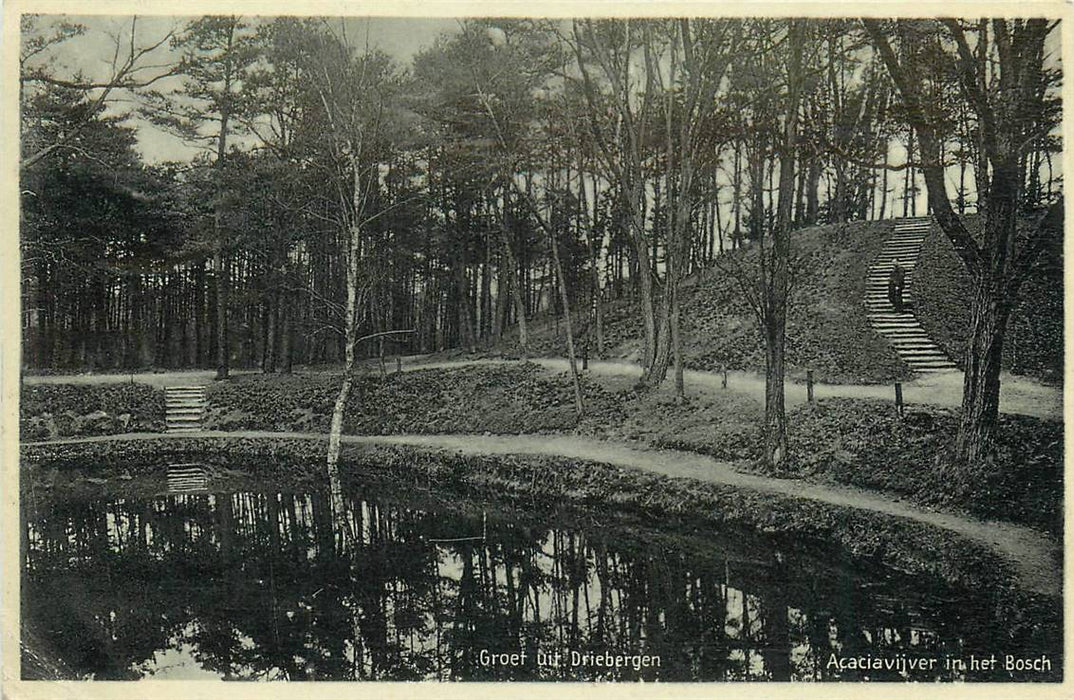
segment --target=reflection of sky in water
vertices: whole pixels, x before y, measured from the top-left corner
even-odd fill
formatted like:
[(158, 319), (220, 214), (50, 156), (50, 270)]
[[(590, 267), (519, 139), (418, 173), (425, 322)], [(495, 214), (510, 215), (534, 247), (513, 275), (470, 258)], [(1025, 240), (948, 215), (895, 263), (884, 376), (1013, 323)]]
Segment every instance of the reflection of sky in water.
[[(351, 494), (337, 513), (323, 495), (238, 493), (226, 495), (178, 495), (150, 499), (58, 503), (25, 523), (28, 576), (23, 582), (32, 621), (60, 648), (76, 635), (96, 638), (100, 649), (66, 649), (83, 673), (104, 677), (144, 676), (157, 679), (450, 678), (617, 677), (605, 669), (529, 669), (524, 673), (482, 669), (473, 663), (477, 651), (602, 651), (660, 654), (664, 663), (656, 679), (825, 679), (828, 654), (971, 652), (1007, 630), (987, 615), (987, 605), (956, 604), (951, 612), (931, 601), (926, 587), (864, 580), (836, 566), (782, 553), (759, 536), (715, 536), (680, 552), (675, 538), (649, 531), (561, 527), (546, 515), (526, 524), (412, 507), (395, 501)], [(144, 579), (113, 594), (100, 579)], [(89, 593), (86, 600), (62, 598), (68, 589)]]

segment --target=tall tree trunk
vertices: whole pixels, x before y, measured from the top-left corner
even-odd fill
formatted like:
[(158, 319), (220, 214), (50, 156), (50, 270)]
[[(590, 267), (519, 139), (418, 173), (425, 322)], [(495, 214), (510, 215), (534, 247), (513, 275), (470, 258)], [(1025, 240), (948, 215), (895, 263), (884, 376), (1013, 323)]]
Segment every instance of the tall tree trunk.
[[(221, 112), (220, 128), (217, 139), (217, 148), (215, 165), (216, 185), (213, 216), (214, 235), (213, 262), (216, 275), (216, 361), (217, 367), (216, 380), (228, 379), (230, 366), (230, 349), (228, 339), (228, 304), (229, 280), (225, 241), (226, 233), (223, 216), (225, 182), (224, 171), (230, 115), (230, 109), (225, 105)], [(231, 62), (228, 58), (224, 79), (224, 94), (230, 96), (232, 79), (231, 70)], [(228, 56), (230, 56), (235, 24), (232, 23), (227, 45)]]
[(499, 229), (502, 247), (506, 258), (506, 264), (511, 280), (511, 296), (515, 310), (516, 322), (518, 326), (520, 353), (523, 358), (528, 357), (528, 342), (527, 313), (522, 279), (519, 273), (519, 267), (512, 249), (508, 227), (507, 215), (509, 210), (508, 199), (509, 192), (505, 188), (503, 210)]
[(779, 195), (776, 225), (773, 230), (773, 250), (769, 283), (766, 289), (765, 329), (766, 351), (765, 419), (765, 461), (768, 468), (778, 471), (786, 458), (787, 446), (784, 384), (785, 333), (791, 224), (798, 114), (801, 85), (801, 66), (804, 25), (802, 20), (791, 20), (789, 31), (788, 93), (783, 142), (780, 157)]
[(546, 230), (550, 241), (554, 264), (557, 273), (559, 293), (563, 310), (566, 333), (566, 343), (574, 396), (576, 415), (580, 417), (584, 414), (584, 408), (577, 365), (572, 326), (572, 316), (565, 279), (563, 274), (558, 245), (554, 230), (550, 228)]
[(956, 456), (963, 464), (976, 464), (991, 451), (998, 419), (1001, 360), (1004, 338), (1014, 299), (1009, 283), (1011, 260), (1016, 232), (1020, 186), (1022, 175), (1017, 166), (994, 166), (988, 196), (989, 207), (986, 213), (984, 239), (991, 258), (980, 266), (974, 280), (974, 294), (971, 310), (971, 338), (966, 350), (961, 420), (956, 446)]
[[(594, 197), (592, 218), (588, 213), (588, 203), (583, 170), (581, 166), (581, 156), (579, 152), (578, 177), (578, 226), (583, 229), (583, 233), (590, 265), (591, 295), (591, 305), (592, 321), (590, 325), (594, 332), (597, 356), (602, 357), (604, 353), (603, 310), (599, 268), (599, 254), (602, 247), (602, 241), (594, 241), (594, 234), (596, 230), (598, 211), (598, 186), (594, 181)], [(583, 219), (589, 219), (583, 227)]]
[(361, 247), (361, 214), (363, 210), (360, 162), (351, 150), (353, 217), (348, 230), (348, 243), (346, 260), (346, 298), (344, 340), (344, 368), (341, 386), (334, 406), (330, 428), (327, 463), (329, 477), (336, 484), (339, 478), (338, 461), (341, 449), (341, 439), (345, 409), (352, 386), (355, 361), (355, 347), (357, 340), (357, 292)]

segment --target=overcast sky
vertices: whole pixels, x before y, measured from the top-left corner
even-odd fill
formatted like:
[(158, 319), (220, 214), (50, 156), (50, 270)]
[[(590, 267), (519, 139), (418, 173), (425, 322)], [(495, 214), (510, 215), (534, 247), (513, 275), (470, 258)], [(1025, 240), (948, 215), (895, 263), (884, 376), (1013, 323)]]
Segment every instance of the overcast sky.
[[(126, 16), (68, 16), (64, 19), (86, 26), (85, 34), (67, 41), (55, 48), (50, 57), (58, 74), (71, 76), (81, 71), (86, 77), (106, 78), (109, 74), (115, 46), (113, 37), (118, 35), (129, 38), (132, 17)], [(364, 44), (367, 36), (371, 48), (382, 50), (406, 66), (421, 49), (432, 44), (441, 33), (457, 31), (459, 24), (457, 19), (399, 18), (346, 18), (346, 32), (356, 44)], [(154, 163), (170, 160), (187, 160), (197, 152), (196, 148), (140, 119), (130, 121), (138, 130), (139, 146), (146, 160)], [(156, 43), (174, 28), (180, 28), (192, 18), (184, 16), (144, 16), (137, 19), (137, 41), (139, 46), (149, 46)], [(178, 57), (177, 53), (165, 44), (143, 62), (149, 67), (173, 63)], [(131, 109), (134, 105), (129, 96), (120, 95), (113, 110)], [(153, 88), (164, 90), (179, 84), (178, 79), (158, 82)], [(46, 17), (39, 22), (43, 28), (60, 17)], [(147, 70), (145, 75), (152, 75), (155, 71)]]

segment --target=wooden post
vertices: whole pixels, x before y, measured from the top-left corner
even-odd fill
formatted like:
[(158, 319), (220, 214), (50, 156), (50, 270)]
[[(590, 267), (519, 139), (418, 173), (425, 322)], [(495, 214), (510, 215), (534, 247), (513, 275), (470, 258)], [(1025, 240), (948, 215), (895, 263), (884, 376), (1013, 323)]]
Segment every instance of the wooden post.
[(722, 373), (722, 388), (727, 388), (728, 382), (728, 372), (725, 368)]
[(401, 373), (401, 356), (397, 354), (396, 361), (396, 374)]
[(812, 370), (807, 370), (807, 397), (808, 403), (812, 405), (815, 404), (814, 389), (814, 378)]
[(904, 414), (903, 397), (902, 386), (901, 382), (895, 382), (895, 397), (897, 413), (901, 418)]

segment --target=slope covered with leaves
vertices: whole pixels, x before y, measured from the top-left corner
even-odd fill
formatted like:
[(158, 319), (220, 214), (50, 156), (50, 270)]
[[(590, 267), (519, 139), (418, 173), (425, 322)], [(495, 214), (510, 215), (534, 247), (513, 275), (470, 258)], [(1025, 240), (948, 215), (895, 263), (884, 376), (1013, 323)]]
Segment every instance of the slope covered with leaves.
[[(815, 226), (793, 233), (791, 251), (797, 262), (787, 328), (787, 362), (790, 376), (803, 379), (807, 370), (813, 370), (817, 381), (836, 383), (883, 382), (908, 377), (908, 370), (888, 343), (869, 328), (863, 303), (868, 265), (891, 233), (892, 221)], [(756, 265), (757, 250), (750, 248), (735, 254), (740, 261), (722, 263), (687, 280), (683, 288), (682, 319), (686, 366), (694, 369), (764, 371), (764, 346), (756, 318), (743, 293), (743, 283), (750, 284), (737, 270), (747, 271)], [(640, 351), (641, 328), (635, 303), (624, 299), (607, 303), (605, 320), (606, 356), (613, 358), (636, 358)], [(566, 353), (563, 324), (544, 318), (531, 324), (531, 353), (540, 356), (561, 356)], [(517, 338), (512, 328), (500, 349), (509, 354), (518, 353)], [(577, 323), (580, 342), (586, 337), (586, 318)]]
[[(1062, 235), (1055, 237), (1055, 244), (1043, 253), (1037, 265), (1021, 288), (1017, 305), (1009, 323), (1001, 361), (1004, 369), (1013, 373), (1027, 375), (1052, 383), (1062, 381), (1064, 348), (1063, 331), (1063, 265), (1061, 245)], [(949, 239), (934, 231), (922, 248), (913, 292), (919, 318), (924, 328), (961, 368), (964, 364), (964, 356), (969, 338), (972, 291), (970, 280)], [(973, 233), (980, 233), (980, 217), (967, 217), (967, 224)], [(1036, 226), (1036, 216), (1022, 220), (1025, 227)]]

